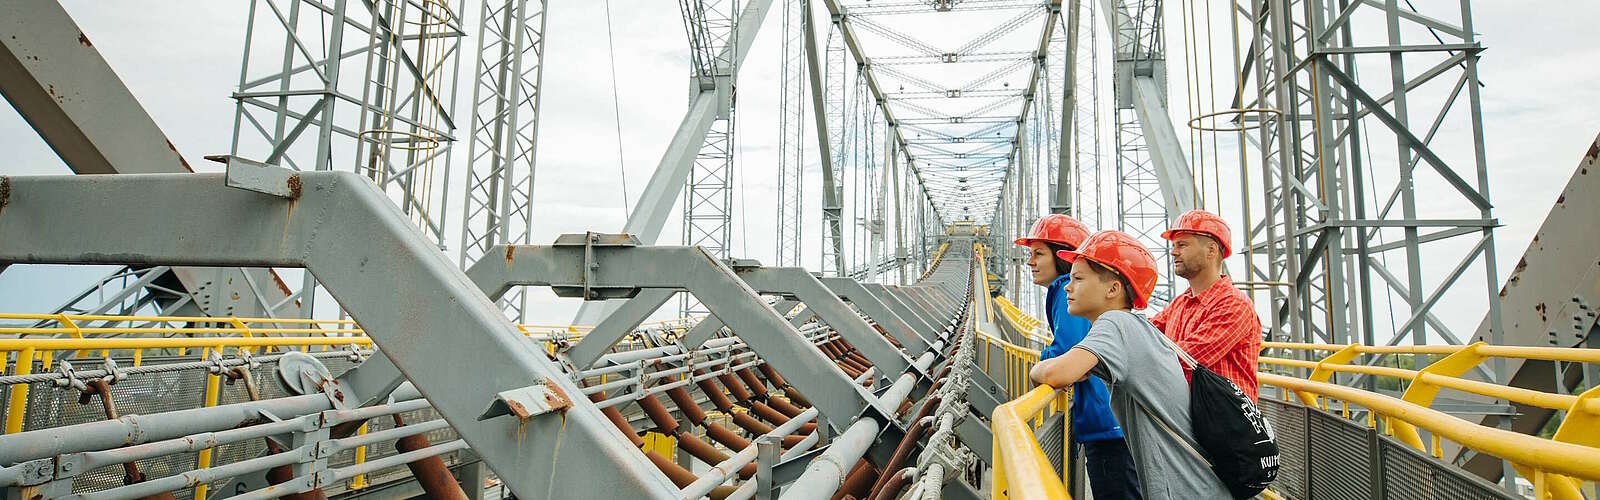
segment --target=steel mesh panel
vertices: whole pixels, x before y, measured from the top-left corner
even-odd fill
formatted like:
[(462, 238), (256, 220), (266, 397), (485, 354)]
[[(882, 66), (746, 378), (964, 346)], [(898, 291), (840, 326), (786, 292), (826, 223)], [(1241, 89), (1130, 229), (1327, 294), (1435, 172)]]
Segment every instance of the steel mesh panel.
[(1380, 445), (1383, 461), (1382, 479), (1384, 483), (1384, 491), (1387, 498), (1405, 500), (1416, 499), (1421, 500), (1439, 498), (1433, 486), (1433, 465), (1431, 459), (1415, 453), (1407, 453), (1409, 448), (1385, 439)]
[[(156, 373), (130, 377), (110, 387), (119, 414), (153, 414), (200, 406), (203, 402), (205, 378), (203, 370), (187, 372)], [(71, 425), (105, 420), (105, 414), (98, 397), (91, 398), (87, 404), (78, 404), (80, 391), (71, 387), (59, 387), (51, 382), (29, 383), (27, 412), (24, 421), (24, 431)], [(195, 454), (175, 454), (135, 462), (140, 472), (150, 479), (165, 477), (195, 469)], [(120, 486), (125, 473), (121, 465), (96, 469), (80, 475), (73, 480), (73, 491), (82, 493)], [(132, 359), (117, 359), (122, 366), (131, 366)], [(181, 497), (191, 495), (190, 489), (174, 492)]]
[(1058, 476), (1064, 477), (1063, 468), (1065, 450), (1064, 433), (1066, 429), (1065, 420), (1065, 411), (1046, 418), (1044, 424), (1036, 432), (1036, 441), (1050, 462)]
[(1372, 492), (1369, 474), (1371, 453), (1368, 432), (1364, 427), (1337, 416), (1329, 415), (1319, 411), (1310, 413), (1308, 448), (1317, 450), (1315, 454), (1308, 454), (1311, 477), (1310, 499), (1361, 500), (1371, 498)]
[(1408, 500), (1456, 499), (1471, 500), (1511, 499), (1516, 498), (1494, 484), (1430, 457), (1390, 438), (1384, 438), (1381, 447), (1384, 460), (1383, 477), (1386, 497), (1391, 499)]
[(1272, 487), (1277, 492), (1291, 498), (1307, 498), (1307, 488), (1305, 483), (1307, 468), (1307, 449), (1306, 408), (1300, 405), (1263, 397), (1260, 401), (1260, 409), (1271, 424), (1280, 450), (1280, 468), (1275, 482)]
[[(200, 368), (168, 373), (148, 373), (131, 376), (111, 386), (118, 413), (124, 415), (151, 415), (203, 406), (208, 373)], [(29, 384), (28, 407), (23, 429), (27, 431), (101, 421), (106, 419), (99, 398), (91, 398), (88, 404), (78, 405), (79, 390), (69, 387), (59, 387), (49, 382)], [(198, 453), (179, 453), (136, 462), (140, 472), (153, 479), (194, 470), (197, 466)], [(122, 486), (125, 470), (120, 464), (87, 471), (74, 479), (73, 492), (78, 493), (99, 491)], [(224, 465), (261, 456), (266, 450), (265, 441), (258, 439), (218, 446), (212, 450), (211, 467)], [(250, 371), (263, 400), (289, 396), (276, 380), (276, 362), (264, 362)], [(242, 380), (231, 383), (224, 377), (218, 393), (218, 406), (249, 401), (247, 386)], [(369, 485), (410, 475), (404, 465), (382, 470), (368, 476)], [(333, 376), (341, 374), (358, 364), (347, 357), (321, 358)], [(170, 357), (148, 356), (142, 365), (150, 366), (167, 363), (196, 361), (196, 356)], [(440, 418), (432, 409), (403, 413), (408, 424)], [(395, 454), (392, 442), (369, 446), (368, 460)], [(452, 428), (427, 433), (433, 445), (458, 439)], [(354, 450), (347, 450), (330, 458), (330, 467), (343, 467), (354, 463)], [(380, 430), (394, 427), (391, 418), (373, 419), (370, 430)], [(193, 488), (173, 492), (179, 498), (192, 497)], [(117, 357), (118, 365), (125, 367), (133, 366), (131, 358)], [(453, 453), (441, 457), (449, 464), (459, 463), (459, 458)], [(0, 387), (0, 402), (10, 395), (11, 386)], [(99, 364), (80, 364), (82, 369), (97, 369)], [(221, 487), (226, 481), (211, 484), (213, 488)], [(35, 373), (43, 370), (36, 364)]]

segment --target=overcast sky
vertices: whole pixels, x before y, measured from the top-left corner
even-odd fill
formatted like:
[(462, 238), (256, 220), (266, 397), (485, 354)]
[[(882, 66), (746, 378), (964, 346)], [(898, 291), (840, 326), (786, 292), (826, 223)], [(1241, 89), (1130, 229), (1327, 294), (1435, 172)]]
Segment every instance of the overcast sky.
[[(687, 107), (687, 44), (676, 3), (615, 1), (611, 15), (625, 172), (619, 167), (604, 2), (551, 2), (539, 147), (534, 242), (548, 242), (561, 233), (620, 230), (626, 215), (621, 183), (625, 177), (628, 195), (637, 198)], [(1525, 2), (1483, 1), (1474, 4), (1476, 28), (1486, 48), (1480, 66), (1486, 141), (1496, 215), (1505, 226), (1497, 232), (1501, 274), (1511, 270), (1600, 126), (1600, 45), (1594, 42), (1591, 28), (1600, 22), (1600, 2), (1552, 1), (1531, 9)], [(131, 3), (65, 0), (69, 12), (180, 151), (198, 169), (214, 168), (200, 156), (228, 152), (234, 117), (229, 93), (237, 85), (246, 2), (193, 0)], [(741, 73), (733, 254), (771, 261), (775, 217), (779, 12), (773, 10)], [(17, 266), (0, 276), (0, 312), (44, 312), (93, 272)], [(10, 107), (0, 107), (0, 151), (6, 152), (0, 175), (66, 174), (69, 170)], [(565, 322), (573, 303), (541, 302), (536, 310), (551, 322)], [(681, 231), (675, 214), (663, 232), (663, 242), (671, 242)], [(817, 245), (814, 238), (806, 247), (808, 261), (815, 262)], [(460, 86), (462, 103), (470, 99), (470, 86)], [(463, 76), (471, 72), (473, 59), (462, 61)], [(449, 222), (455, 234), (461, 224), (456, 213)], [(466, 167), (458, 158), (457, 174)], [(476, 47), (471, 37), (462, 46)]]

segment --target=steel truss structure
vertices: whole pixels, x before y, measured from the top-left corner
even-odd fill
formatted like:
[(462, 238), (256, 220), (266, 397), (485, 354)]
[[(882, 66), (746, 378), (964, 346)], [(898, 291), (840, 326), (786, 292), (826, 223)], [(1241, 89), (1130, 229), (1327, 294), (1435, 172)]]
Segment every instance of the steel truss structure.
[[(736, 84), (733, 56), (738, 50), (728, 46), (735, 42), (736, 22), (739, 16), (737, 0), (680, 0), (686, 30), (689, 34), (694, 73), (701, 81), (727, 87), (717, 91), (728, 94), (725, 112), (719, 113), (707, 133), (694, 161), (684, 188), (683, 218), (683, 244), (705, 247), (713, 256), (728, 258), (732, 225), (734, 160), (737, 98), (732, 89)], [(709, 313), (687, 294), (680, 300), (680, 317)]]
[[(1241, 51), (1239, 111), (1235, 122), (1256, 156), (1241, 180), (1260, 196), (1248, 200), (1246, 275), (1267, 289), (1273, 336), (1301, 341), (1424, 344), (1432, 336), (1456, 344), (1473, 339), (1448, 328), (1433, 312), (1446, 293), (1485, 304), (1488, 320), (1480, 339), (1501, 342), (1492, 206), (1489, 199), (1476, 64), (1481, 47), (1472, 30), (1471, 15), (1464, 3), (1422, 12), (1393, 4), (1308, 2), (1239, 5), (1236, 20)], [(1440, 278), (1423, 279), (1433, 264), (1446, 271)], [(1474, 268), (1485, 278), (1460, 280)], [(1496, 368), (1495, 381), (1506, 375)]]
[[(282, 449), (293, 451), (117, 488), (113, 497), (146, 495), (181, 488), (191, 482), (294, 463), (292, 481), (241, 495), (251, 498), (312, 491), (382, 466), (472, 447), (519, 496), (547, 495), (563, 479), (606, 469), (626, 477), (603, 491), (654, 498), (704, 495), (725, 476), (675, 484), (610, 423), (605, 388), (622, 389), (633, 382), (584, 388), (588, 377), (695, 357), (691, 355), (638, 366), (620, 358), (658, 349), (598, 356), (635, 328), (644, 315), (678, 291), (696, 294), (722, 324), (689, 332), (678, 349), (705, 349), (724, 327), (815, 406), (810, 415), (831, 430), (828, 447), (778, 460), (748, 444), (728, 471), (755, 460), (772, 480), (748, 481), (741, 488), (783, 488), (786, 498), (829, 496), (864, 454), (883, 464), (914, 422), (902, 420), (896, 406), (937, 395), (940, 405), (924, 404), (922, 413), (941, 420), (936, 434), (957, 437), (969, 446), (943, 451), (942, 471), (961, 471), (976, 460), (989, 461), (987, 431), (968, 413), (992, 411), (996, 385), (971, 367), (973, 345), (965, 308), (982, 284), (972, 280), (972, 239), (952, 239), (926, 280), (914, 287), (866, 287), (852, 280), (820, 281), (801, 269), (720, 263), (699, 247), (642, 247), (631, 235), (566, 235), (550, 246), (496, 246), (494, 253), (508, 257), (457, 270), (368, 179), (353, 173), (303, 172), (292, 178), (304, 188), (296, 197), (226, 186), (220, 174), (119, 177), (47, 177), (7, 180), (11, 195), (0, 217), (0, 236), (13, 243), (0, 248), (0, 262), (304, 266), (328, 288), (383, 352), (345, 376), (314, 383), (328, 393), (271, 401), (279, 423), (258, 427), (253, 403), (195, 410), (163, 420), (145, 420), (126, 459), (98, 454), (105, 433), (122, 433), (122, 421), (108, 421), (1, 436), (0, 481), (55, 497), (77, 477), (73, 467), (39, 469), (64, 459), (106, 464), (189, 449), (186, 434), (198, 428), (224, 443), (289, 432)], [(532, 285), (591, 300), (634, 297), (562, 357), (581, 367), (609, 357), (612, 367), (571, 373), (530, 346), (492, 302), (516, 287)], [(432, 406), (463, 437), (361, 467), (330, 469), (316, 450), (330, 451), (443, 427), (440, 423), (345, 439), (331, 425)], [(872, 369), (852, 376), (795, 326), (815, 318), (862, 356)], [(153, 233), (132, 222), (195, 200), (202, 215)], [(757, 295), (765, 292), (806, 306), (807, 313), (790, 321)], [(957, 486), (961, 497), (976, 498), (972, 487), (955, 475), (927, 482), (930, 488)], [(637, 385), (634, 400), (689, 383), (664, 386)], [(372, 244), (374, 250), (357, 254), (345, 251), (347, 237)], [(769, 436), (782, 437), (806, 422), (791, 418)], [(161, 194), (131, 210), (124, 203), (90, 204), (86, 200), (130, 201)], [(337, 212), (341, 217), (294, 217), (285, 207), (315, 214)], [(410, 403), (404, 394), (413, 386), (427, 401)], [(432, 335), (447, 328), (474, 332), (464, 336)], [(451, 368), (469, 363), (486, 369), (469, 374)], [(732, 356), (707, 364), (735, 370)], [(890, 383), (883, 393), (867, 389), (874, 380)], [(77, 231), (88, 224), (105, 224), (103, 231)], [(55, 443), (41, 456), (33, 443)], [(395, 299), (417, 308), (389, 308)], [(699, 363), (669, 373), (691, 373)], [(845, 300), (870, 316), (852, 311)]]
[(804, 132), (806, 88), (805, 72), (804, 13), (800, 10), (804, 3), (800, 0), (784, 0), (782, 22), (782, 64), (780, 76), (778, 149), (779, 153), (778, 202), (775, 265), (802, 266), (803, 252), (805, 180)]
[[(783, 1), (776, 265), (731, 256), (737, 74), (772, 0), (680, 0), (691, 56), (689, 108), (621, 233), (565, 234), (549, 245), (529, 244), (546, 25), (544, 0), (483, 0), (459, 258), (444, 248), (464, 0), (252, 0), (245, 47), (226, 174), (192, 174), (142, 109), (93, 50), (61, 56), (103, 78), (86, 82), (18, 55), (56, 55), (66, 12), (53, 5), (0, 8), (39, 17), (41, 28), (0, 15), (0, 29), (38, 39), (0, 41), (0, 88), (77, 173), (159, 173), (154, 175), (0, 177), (0, 271), (13, 264), (87, 264), (117, 267), (46, 315), (7, 315), (32, 324), (1, 325), (0, 375), (6, 411), (0, 442), (0, 486), (9, 498), (277, 497), (305, 494), (384, 495), (364, 482), (403, 464), (426, 496), (473, 496), (484, 471), (462, 472), (463, 491), (446, 467), (481, 460), (518, 497), (765, 498), (1022, 495), (991, 474), (1020, 442), (995, 433), (1035, 418), (1002, 407), (1010, 397), (1048, 406), (1028, 380), (1043, 301), (1010, 243), (1048, 210), (1132, 233), (1166, 261), (1162, 232), (1182, 210), (1207, 206), (1192, 170), (1168, 109), (1163, 0)], [(1600, 146), (1593, 147), (1505, 288), (1498, 285), (1477, 70), (1479, 45), (1468, 4), (1415, 6), (1395, 0), (1224, 1), (1235, 41), (1231, 108), (1203, 111), (1188, 126), (1238, 141), (1243, 225), (1236, 225), (1237, 284), (1261, 298), (1273, 344), (1261, 361), (1373, 388), (1373, 373), (1410, 374), (1404, 402), (1446, 377), (1455, 388), (1494, 387), (1432, 407), (1526, 434), (1565, 417), (1551, 449), (1582, 457), (1573, 429), (1594, 424), (1596, 365), (1541, 351), (1507, 361), (1467, 346), (1422, 369), (1356, 367), (1396, 362), (1384, 343), (1600, 346), (1600, 267), (1578, 249), (1595, 247), (1593, 196)], [(1302, 399), (1263, 405), (1304, 469), (1281, 485), (1292, 492), (1351, 481), (1311, 469), (1309, 453), (1331, 427), (1370, 447), (1374, 497), (1405, 485), (1384, 474), (1388, 459), (1490, 495), (1517, 477), (1509, 461), (1434, 444), (1425, 458), (1418, 427), (1376, 403), (1346, 410), (1373, 423), (1327, 413), (1327, 383), (1297, 379), (1272, 384)], [(810, 114), (821, 162), (821, 273), (803, 268), (805, 120)], [(575, 326), (538, 333), (519, 323), (533, 287), (585, 302)], [(193, 407), (118, 415), (116, 403), (162, 385), (205, 388)], [(92, 124), (95, 110), (42, 97), (31, 85), (53, 83), (109, 98), (105, 113), (129, 124), (127, 135)], [(931, 42), (901, 19), (955, 13), (981, 20), (953, 47)], [(1041, 414), (1026, 436), (1057, 468), (1067, 455), (1060, 417)], [(311, 317), (318, 282), (348, 318), (327, 329)], [(103, 402), (105, 417), (77, 423), (62, 409), (72, 397)], [(683, 210), (683, 245), (655, 244), (675, 204)], [(1580, 482), (1547, 468), (1527, 476), (1571, 496)], [(1443, 312), (1448, 305), (1488, 311), (1470, 334)], [(684, 319), (648, 327), (644, 322), (676, 296)], [(272, 269), (303, 268), (306, 283), (293, 293)], [(1153, 301), (1158, 307), (1179, 290), (1168, 266)], [(1110, 47), (1109, 78), (1102, 79), (1100, 45)]]
[[(238, 87), (232, 96), (236, 102), (232, 144), (227, 162), (244, 172), (261, 165), (311, 171), (346, 169), (362, 174), (384, 188), (416, 225), (441, 247), (445, 244), (450, 172), (455, 125), (455, 85), (465, 30), (459, 17), (465, 0), (386, 0), (354, 4), (341, 0), (331, 4), (318, 0), (256, 0), (250, 4)], [(301, 316), (309, 317), (314, 308), (316, 282), (306, 277), (299, 293)]]
[[(533, 199), (543, 68), (547, 2), (543, 0), (484, 0), (480, 8), (483, 21), (478, 32), (478, 59), (475, 67), (476, 83), (473, 89), (471, 139), (469, 146), (462, 224), (461, 262), (464, 267), (486, 256), (489, 249), (498, 244), (529, 244), (533, 223)], [(527, 305), (525, 293), (517, 290), (500, 303), (514, 320), (522, 320)]]

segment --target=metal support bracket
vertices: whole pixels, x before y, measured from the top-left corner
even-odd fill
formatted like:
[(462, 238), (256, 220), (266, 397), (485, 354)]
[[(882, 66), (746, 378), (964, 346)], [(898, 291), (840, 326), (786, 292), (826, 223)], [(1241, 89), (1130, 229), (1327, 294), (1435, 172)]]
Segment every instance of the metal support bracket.
[(484, 411), (476, 419), (480, 421), (506, 415), (513, 415), (520, 421), (524, 421), (535, 416), (553, 412), (563, 412), (571, 407), (572, 403), (557, 385), (546, 383), (542, 383), (526, 387), (499, 392)]
[(287, 199), (296, 199), (301, 195), (302, 185), (297, 171), (280, 166), (268, 164), (231, 155), (212, 155), (204, 158), (226, 164), (225, 183), (228, 187), (237, 188)]

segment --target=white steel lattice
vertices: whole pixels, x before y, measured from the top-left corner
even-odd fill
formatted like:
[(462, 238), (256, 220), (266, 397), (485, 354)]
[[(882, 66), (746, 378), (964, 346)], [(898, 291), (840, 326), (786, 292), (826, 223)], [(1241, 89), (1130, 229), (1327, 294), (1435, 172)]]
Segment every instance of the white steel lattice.
[[(539, 119), (545, 24), (545, 2), (530, 0), (487, 0), (482, 4), (483, 20), (480, 30), (472, 113), (472, 126), (463, 218), (461, 263), (465, 267), (483, 257), (495, 244), (530, 244), (533, 216), (532, 201), (536, 168), (536, 147)], [(501, 299), (501, 305), (513, 320), (523, 320), (527, 300), (523, 287), (516, 287)]]

